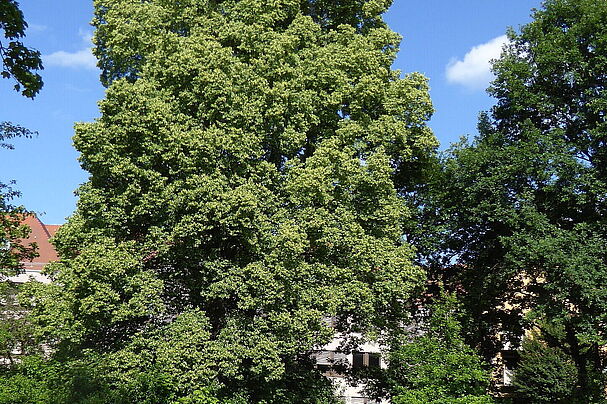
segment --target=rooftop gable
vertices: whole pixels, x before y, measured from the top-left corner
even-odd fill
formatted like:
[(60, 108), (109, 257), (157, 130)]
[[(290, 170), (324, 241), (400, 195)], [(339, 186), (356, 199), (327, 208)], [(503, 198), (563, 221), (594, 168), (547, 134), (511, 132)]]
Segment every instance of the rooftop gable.
[(50, 238), (55, 234), (60, 227), (60, 225), (46, 225), (42, 223), (36, 215), (31, 214), (24, 217), (22, 224), (26, 225), (31, 229), (31, 233), (27, 239), (21, 240), (21, 243), (27, 245), (32, 243), (36, 243), (38, 256), (31, 261), (22, 262), (25, 270), (40, 270), (47, 264), (59, 259), (56, 251), (54, 247), (50, 242)]

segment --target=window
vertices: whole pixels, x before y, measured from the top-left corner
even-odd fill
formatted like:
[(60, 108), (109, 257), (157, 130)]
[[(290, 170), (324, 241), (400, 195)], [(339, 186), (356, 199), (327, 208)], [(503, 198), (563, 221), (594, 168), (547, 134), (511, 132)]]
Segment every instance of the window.
[(319, 351), (312, 353), (312, 357), (316, 363), (316, 367), (326, 376), (330, 376), (335, 377), (339, 376), (339, 367), (345, 365), (347, 362), (347, 356), (343, 353), (332, 351)]
[(379, 354), (375, 354), (369, 353), (368, 356), (368, 366), (372, 368), (380, 368), (380, 356)]
[(501, 353), (503, 363), (502, 376), (503, 387), (511, 387), (513, 382), (514, 374), (514, 370), (517, 364), (518, 360), (518, 352), (514, 350), (503, 350)]
[(362, 368), (364, 365), (364, 353), (360, 352), (354, 352), (353, 355), (353, 368)]
[(503, 385), (508, 387), (513, 385), (512, 384), (513, 379), (514, 375), (514, 372), (512, 368), (507, 365), (509, 364), (505, 364), (503, 370)]
[(355, 369), (365, 367), (376, 368), (380, 368), (380, 354), (377, 353), (359, 352), (354, 351), (353, 354), (353, 360), (352, 367)]

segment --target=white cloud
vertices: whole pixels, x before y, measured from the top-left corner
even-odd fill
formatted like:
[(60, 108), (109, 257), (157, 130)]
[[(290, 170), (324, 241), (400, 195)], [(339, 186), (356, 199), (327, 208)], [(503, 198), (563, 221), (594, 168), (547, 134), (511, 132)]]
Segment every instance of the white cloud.
[(43, 57), (45, 65), (50, 66), (55, 66), (75, 68), (96, 69), (97, 60), (92, 53), (92, 48), (87, 48), (74, 52), (58, 51)]
[(80, 50), (74, 52), (58, 51), (52, 53), (48, 55), (44, 55), (43, 59), (45, 66), (54, 66), (74, 68), (81, 68), (94, 70), (97, 69), (97, 60), (93, 54), (91, 44), (92, 36), (91, 32), (79, 30), (79, 35), (82, 39), (86, 47)]
[(485, 89), (489, 84), (493, 77), (491, 70), (490, 60), (499, 58), (503, 47), (508, 41), (507, 35), (504, 35), (493, 39), (486, 43), (474, 47), (464, 56), (463, 60), (453, 60), (446, 66), (446, 76), (449, 83), (459, 84), (474, 90)]

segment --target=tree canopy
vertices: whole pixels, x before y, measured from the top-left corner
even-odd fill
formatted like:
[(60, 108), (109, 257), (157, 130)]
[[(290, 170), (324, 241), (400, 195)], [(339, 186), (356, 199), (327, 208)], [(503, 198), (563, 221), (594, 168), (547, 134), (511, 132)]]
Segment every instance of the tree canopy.
[(481, 117), (478, 136), (473, 143), (462, 143), (453, 147), (445, 159), (441, 183), (435, 187), (441, 233), (445, 235), (443, 262), (452, 263), (450, 283), (465, 292), (469, 316), (469, 340), (481, 345), (488, 357), (501, 348), (505, 339), (516, 344), (525, 329), (539, 328), (544, 341), (563, 352), (575, 363), (578, 378), (573, 400), (592, 403), (601, 395), (605, 360), (601, 347), (606, 345), (605, 314), (607, 310), (607, 297), (604, 286), (607, 280), (606, 227), (605, 122), (607, 43), (607, 3), (582, 0), (549, 0), (533, 15), (534, 20), (517, 31), (509, 32), (510, 41), (494, 68), (496, 79), (489, 90), (498, 102), (491, 112)]

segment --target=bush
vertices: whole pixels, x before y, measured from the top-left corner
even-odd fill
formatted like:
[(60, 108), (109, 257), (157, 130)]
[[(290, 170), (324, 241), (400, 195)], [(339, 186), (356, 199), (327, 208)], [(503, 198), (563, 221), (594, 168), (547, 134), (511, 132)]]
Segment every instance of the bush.
[(538, 404), (545, 403), (569, 403), (573, 402), (577, 378), (577, 372), (575, 364), (562, 350), (548, 346), (543, 341), (534, 338), (524, 342), (520, 361), (516, 369), (513, 384), (523, 400), (528, 403)]
[(422, 322), (423, 335), (412, 335), (406, 333), (392, 344), (393, 350), (389, 355), (389, 367), (386, 373), (386, 384), (384, 388), (395, 404), (491, 404), (493, 400), (487, 393), (490, 377), (479, 355), (465, 343), (461, 335), (461, 324), (459, 323), (457, 302), (454, 296), (447, 295), (430, 308), (430, 315)]

